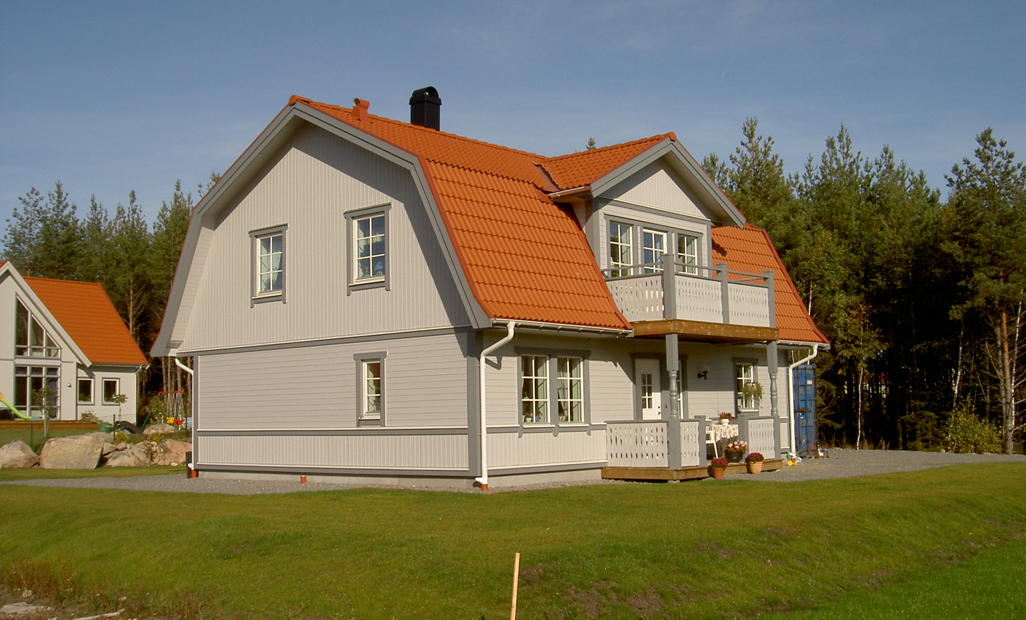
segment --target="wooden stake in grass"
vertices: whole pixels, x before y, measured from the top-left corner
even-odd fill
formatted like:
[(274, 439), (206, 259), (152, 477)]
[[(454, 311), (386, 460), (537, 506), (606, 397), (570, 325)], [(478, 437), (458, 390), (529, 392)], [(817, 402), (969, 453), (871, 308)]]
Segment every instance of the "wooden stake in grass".
[(516, 620), (517, 597), (518, 589), (520, 555), (517, 551), (515, 555), (514, 573), (513, 580), (512, 597), (511, 616), (511, 620)]

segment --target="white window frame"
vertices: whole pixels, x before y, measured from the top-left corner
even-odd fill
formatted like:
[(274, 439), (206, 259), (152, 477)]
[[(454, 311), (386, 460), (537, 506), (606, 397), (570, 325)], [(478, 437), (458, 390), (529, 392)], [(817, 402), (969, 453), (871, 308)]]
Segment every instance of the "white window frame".
[[(277, 301), (284, 302), (287, 285), (288, 265), (287, 224), (251, 231), (249, 235), (251, 239), (251, 304), (269, 301)], [(280, 282), (280, 289), (261, 290), (261, 252), (262, 240), (270, 239), (272, 253), (267, 256), (273, 256), (273, 238), (281, 236), (281, 257), (279, 265), (281, 277)], [(269, 274), (277, 273), (274, 269)]]
[[(566, 356), (560, 356), (556, 358), (557, 371), (556, 375), (557, 383), (557, 420), (562, 423), (584, 423), (584, 359), (580, 357)], [(577, 415), (575, 420), (573, 413), (576, 404)], [(577, 397), (574, 396), (576, 386)]]
[[(641, 236), (642, 240), (641, 264), (654, 263), (654, 265), (649, 265), (642, 268), (642, 272), (646, 274), (662, 273), (661, 261), (666, 252), (668, 233), (665, 231), (648, 228), (643, 228)], [(656, 247), (655, 239), (661, 240), (661, 248)]]
[[(520, 355), (521, 367), (521, 374), (520, 423), (526, 425), (550, 424), (549, 392), (549, 359), (547, 355), (530, 354)], [(531, 418), (527, 419), (530, 412)]]
[[(633, 240), (634, 228), (632, 224), (610, 220), (608, 228), (608, 246), (609, 266), (611, 277), (624, 277), (632, 275), (630, 267), (633, 263)], [(614, 242), (614, 230), (618, 233)]]
[[(33, 416), (37, 414), (42, 415), (41, 407), (34, 404), (33, 399), (33, 380), (38, 378), (43, 386), (49, 385), (54, 391), (53, 395), (55, 400), (54, 404), (59, 414), (60, 408), (60, 366), (46, 366), (17, 364), (14, 369), (15, 393), (13, 398), (15, 406), (19, 408), (25, 415)], [(23, 395), (18, 391), (19, 383), (23, 386), (25, 391)]]
[[(77, 380), (77, 385), (76, 400), (77, 404), (88, 405), (93, 405), (95, 401), (95, 383), (93, 378), (87, 377), (79, 377)], [(82, 387), (84, 382), (88, 382), (89, 386), (89, 396), (88, 400), (82, 400)]]
[(106, 387), (109, 382), (113, 382), (115, 386), (114, 393), (115, 396), (121, 394), (120, 387), (120, 378), (111, 378), (107, 377), (101, 379), (101, 399), (103, 405), (118, 405), (113, 399), (108, 400)]
[(698, 254), (699, 237), (681, 233), (677, 233), (677, 245), (676, 262), (678, 263), (677, 272), (691, 275), (698, 275), (698, 269), (699, 265)]
[(524, 429), (535, 427), (555, 428), (586, 427), (590, 424), (589, 380), (587, 352), (581, 351), (541, 350), (526, 348), (518, 351), (519, 425)]
[[(361, 426), (384, 426), (386, 410), (386, 352), (374, 352), (372, 353), (355, 354), (354, 358), (356, 365), (356, 402), (357, 424)], [(369, 405), (372, 394), (368, 387), (372, 378), (369, 374), (370, 369), (376, 365), (378, 370), (377, 383), (377, 392), (378, 405), (376, 410)]]
[(749, 384), (757, 382), (757, 362), (753, 360), (735, 360), (735, 399), (738, 412), (743, 412), (758, 411), (760, 406), (759, 400), (754, 397), (746, 397), (743, 393), (743, 386)]
[[(21, 299), (16, 297), (15, 325), (15, 357), (45, 358), (60, 358), (61, 350), (51, 336), (49, 330), (46, 329), (35, 315)], [(18, 324), (23, 320), (26, 322), (22, 326), (25, 342), (19, 342)], [(33, 334), (41, 334), (41, 344), (33, 344)], [(19, 316), (23, 310), (24, 316)]]
[[(387, 203), (345, 212), (347, 248), (346, 253), (347, 287), (347, 295), (354, 291), (372, 288), (384, 288), (390, 291), (391, 253), (391, 241), (392, 233), (390, 223), (390, 211), (391, 203)], [(383, 221), (383, 254), (373, 254), (369, 257), (359, 257), (359, 222), (372, 220), (380, 217)], [(360, 261), (380, 255), (383, 266), (383, 273), (360, 277), (359, 270)]]

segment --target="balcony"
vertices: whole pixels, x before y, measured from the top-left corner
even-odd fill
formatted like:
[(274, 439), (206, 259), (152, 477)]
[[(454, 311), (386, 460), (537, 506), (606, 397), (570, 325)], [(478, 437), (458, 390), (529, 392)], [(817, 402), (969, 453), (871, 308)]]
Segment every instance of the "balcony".
[[(767, 271), (760, 275), (731, 271), (722, 262), (714, 268), (687, 266), (675, 262), (671, 256), (665, 255), (660, 263), (616, 267), (604, 271), (608, 287), (621, 313), (633, 324), (635, 336), (653, 336), (676, 333), (690, 340), (712, 342), (752, 342), (777, 340), (775, 313), (773, 271)], [(695, 272), (685, 274), (685, 269)]]

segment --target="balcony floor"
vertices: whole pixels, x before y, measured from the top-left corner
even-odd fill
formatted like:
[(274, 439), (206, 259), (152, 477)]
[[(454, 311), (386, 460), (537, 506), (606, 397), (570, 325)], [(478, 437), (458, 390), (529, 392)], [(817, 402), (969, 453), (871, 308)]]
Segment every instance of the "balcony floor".
[[(677, 469), (649, 467), (608, 467), (602, 468), (601, 478), (606, 479), (642, 481), (675, 481), (701, 479), (710, 477), (708, 466), (690, 466)], [(775, 471), (783, 467), (783, 459), (766, 459), (763, 464), (762, 473)], [(730, 476), (748, 472), (745, 463), (733, 463), (728, 465), (726, 475)]]
[(648, 321), (637, 321), (632, 323), (634, 335), (638, 337), (651, 336), (663, 336), (676, 332), (683, 340), (713, 343), (747, 343), (773, 341), (778, 339), (778, 330), (774, 328), (693, 321), (681, 319), (663, 319)]

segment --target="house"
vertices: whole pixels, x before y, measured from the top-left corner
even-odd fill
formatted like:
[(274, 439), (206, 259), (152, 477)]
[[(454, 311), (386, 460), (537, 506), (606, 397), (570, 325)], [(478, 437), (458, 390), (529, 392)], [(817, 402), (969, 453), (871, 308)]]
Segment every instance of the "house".
[(369, 114), (369, 102), (357, 99), (350, 109), (294, 96), (194, 209), (161, 331), (150, 354), (193, 358), (194, 470), (202, 475), (300, 475), (342, 481), (459, 486), (596, 478), (606, 466), (675, 468), (705, 463), (708, 421), (725, 411), (739, 415), (734, 431), (770, 458), (790, 450), (792, 425), (786, 408), (787, 362), (828, 343), (812, 322), (764, 231), (751, 226), (672, 134), (551, 158), (441, 132), (438, 93), (431, 87), (413, 92), (410, 124)]
[[(106, 421), (126, 420), (135, 424), (137, 404), (137, 374), (148, 362), (100, 284), (22, 276), (10, 261), (1, 261), (0, 267), (0, 335), (0, 392), (22, 415), (41, 418), (43, 401), (35, 394), (44, 387), (52, 390), (57, 420), (79, 420), (87, 411)], [(1, 405), (0, 416), (13, 417), (12, 411)], [(126, 397), (122, 405), (116, 402), (120, 393)]]

